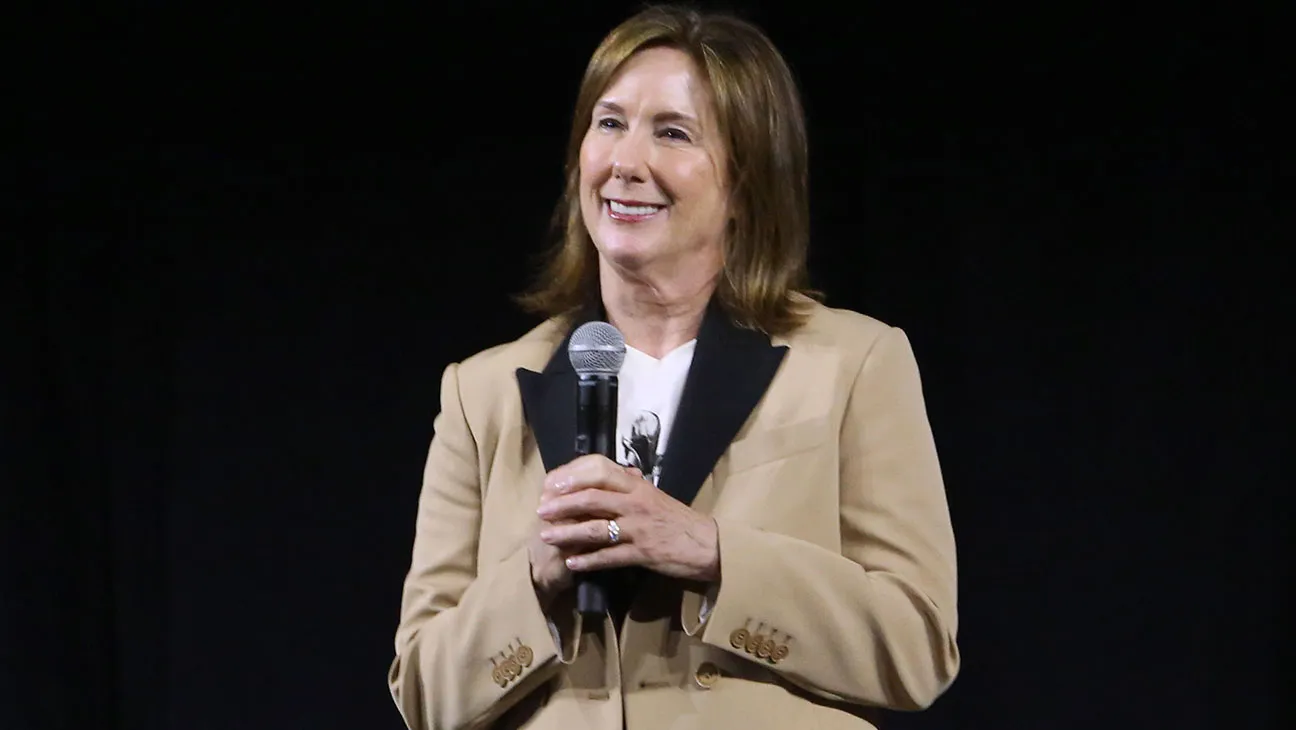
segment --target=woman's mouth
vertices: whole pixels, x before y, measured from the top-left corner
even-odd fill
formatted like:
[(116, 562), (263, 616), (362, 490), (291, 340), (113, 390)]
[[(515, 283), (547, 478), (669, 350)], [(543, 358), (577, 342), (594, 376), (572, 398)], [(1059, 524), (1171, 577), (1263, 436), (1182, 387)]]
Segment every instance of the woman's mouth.
[(610, 217), (615, 220), (625, 222), (638, 222), (646, 220), (654, 216), (667, 206), (645, 203), (638, 201), (623, 201), (607, 199), (605, 203)]

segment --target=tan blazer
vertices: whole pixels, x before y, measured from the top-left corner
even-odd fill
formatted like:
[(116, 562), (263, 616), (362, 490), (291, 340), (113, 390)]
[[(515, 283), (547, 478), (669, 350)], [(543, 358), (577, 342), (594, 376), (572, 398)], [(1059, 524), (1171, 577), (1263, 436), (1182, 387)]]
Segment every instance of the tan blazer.
[(914, 355), (904, 332), (857, 313), (815, 305), (810, 321), (788, 336), (773, 338), (732, 326), (714, 305), (704, 319), (658, 486), (717, 520), (722, 577), (705, 623), (698, 612), (706, 589), (644, 571), (619, 634), (605, 615), (601, 627), (580, 621), (565, 603), (542, 612), (531, 582), (527, 551), (545, 472), (574, 457), (574, 375), (565, 355), (568, 329), (551, 320), (518, 339), (447, 367), (420, 497), (412, 559), (404, 589), (388, 686), (409, 728), (670, 729), (873, 728), (876, 708), (923, 709), (945, 691), (958, 672), (955, 541)]

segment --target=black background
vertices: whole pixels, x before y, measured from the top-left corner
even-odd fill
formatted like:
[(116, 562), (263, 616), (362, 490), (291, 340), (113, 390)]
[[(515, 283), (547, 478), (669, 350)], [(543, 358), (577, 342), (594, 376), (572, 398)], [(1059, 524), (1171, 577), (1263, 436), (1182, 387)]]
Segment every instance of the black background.
[[(30, 52), (10, 71), (25, 93), (10, 111), (31, 136), (6, 163), (9, 240), (0, 269), (7, 345), (0, 367), (0, 728), (400, 728), (384, 682), (441, 368), (534, 325), (508, 304), (545, 242), (578, 78), (592, 47), (633, 5), (484, 2), (470, 10), (376, 4), (314, 6), (153, 2), (44, 14), (13, 26)], [(1287, 329), (1276, 316), (1288, 278), (1290, 236), (1280, 237), (1276, 114), (1288, 82), (1276, 19), (1245, 10), (1098, 13), (1077, 5), (987, 10), (767, 3), (739, 6), (781, 46), (804, 87), (812, 141), (815, 279), (834, 305), (860, 310), (907, 330), (919, 357), (960, 544), (962, 676), (930, 712), (895, 719), (897, 728), (1277, 727), (1290, 710), (1291, 578), (1285, 388)]]

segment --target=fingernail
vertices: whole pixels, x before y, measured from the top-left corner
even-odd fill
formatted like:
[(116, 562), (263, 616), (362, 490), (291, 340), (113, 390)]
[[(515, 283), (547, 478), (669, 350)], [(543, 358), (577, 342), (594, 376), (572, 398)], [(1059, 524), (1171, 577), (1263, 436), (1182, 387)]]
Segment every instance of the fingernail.
[(580, 569), (582, 562), (578, 557), (570, 557), (565, 560), (565, 563), (568, 569), (575, 570)]
[(541, 532), (539, 536), (542, 541), (547, 543), (551, 541), (553, 537), (553, 532), (549, 530), (546, 530)]

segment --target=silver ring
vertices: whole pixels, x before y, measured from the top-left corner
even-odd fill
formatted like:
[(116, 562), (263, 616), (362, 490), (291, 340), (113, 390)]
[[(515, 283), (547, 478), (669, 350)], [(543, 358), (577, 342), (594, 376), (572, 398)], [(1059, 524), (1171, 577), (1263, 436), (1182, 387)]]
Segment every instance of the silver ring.
[(621, 529), (616, 521), (617, 520), (608, 520), (608, 536), (610, 544), (617, 544), (619, 541)]

